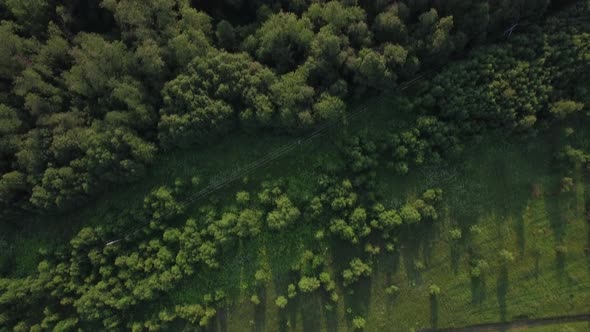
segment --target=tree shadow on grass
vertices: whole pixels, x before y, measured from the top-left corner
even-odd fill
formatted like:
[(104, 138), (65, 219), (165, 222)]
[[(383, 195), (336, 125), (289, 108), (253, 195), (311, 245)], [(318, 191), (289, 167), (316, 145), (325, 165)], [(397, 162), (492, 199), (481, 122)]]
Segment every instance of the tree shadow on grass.
[(425, 265), (428, 266), (432, 265), (432, 261), (434, 256), (434, 245), (437, 239), (437, 233), (435, 225), (425, 225), (420, 233), (423, 235), (420, 238), (421, 252)]
[(438, 296), (434, 295), (430, 295), (430, 320), (431, 326), (434, 330), (438, 328), (439, 318), (439, 303)]
[(258, 332), (265, 331), (266, 321), (266, 311), (269, 299), (267, 297), (267, 291), (265, 287), (261, 287), (257, 294), (260, 300), (260, 304), (256, 305), (254, 311), (254, 319), (253, 332)]
[(421, 283), (421, 278), (419, 269), (415, 267), (419, 261), (418, 256), (415, 251), (409, 248), (403, 248), (402, 251), (402, 257), (404, 264), (407, 278), (411, 285), (415, 285)]
[(471, 302), (474, 304), (479, 304), (484, 302), (486, 298), (486, 281), (485, 276), (481, 275), (478, 277), (471, 277), (471, 292), (472, 298)]
[(556, 252), (555, 257), (556, 270), (559, 277), (561, 281), (567, 280), (568, 274), (567, 276), (566, 266), (567, 262), (566, 261), (566, 253), (560, 252)]
[(555, 199), (547, 200), (547, 212), (549, 216), (550, 222), (550, 226), (552, 229), (554, 235), (554, 239), (556, 243), (562, 243), (565, 235), (567, 225), (567, 221), (564, 215), (564, 211), (567, 209), (568, 199), (571, 200), (573, 196), (569, 194), (561, 193)]
[(503, 323), (507, 318), (507, 307), (506, 298), (509, 286), (508, 271), (506, 267), (502, 267), (499, 273), (497, 281), (497, 297), (499, 306), (500, 314), (500, 319)]
[[(305, 307), (305, 304), (302, 304), (303, 300), (301, 297), (306, 295), (302, 294), (298, 294), (298, 296), (291, 298), (288, 299), (289, 303), (286, 309), (286, 313), (288, 318), (290, 328), (295, 329), (297, 328), (297, 316), (298, 312), (300, 309)], [(303, 316), (303, 320), (305, 320), (305, 316)]]
[(334, 308), (331, 310), (323, 310), (324, 317), (326, 324), (326, 328), (327, 332), (338, 332), (339, 328), (339, 319), (338, 314), (335, 308), (336, 306), (328, 297), (325, 293), (321, 298), (321, 303), (324, 309), (328, 304)]
[[(316, 331), (320, 330), (321, 322), (322, 314), (321, 316), (322, 310), (321, 305), (320, 296), (319, 292), (315, 292), (311, 294), (302, 294), (298, 295), (301, 296), (299, 309), (301, 314), (302, 319), (303, 331)], [(294, 328), (296, 326), (291, 326)]]
[(401, 258), (400, 253), (397, 249), (396, 251), (390, 253), (388, 252), (378, 257), (378, 264), (376, 265), (382, 272), (386, 274), (388, 284), (391, 280), (392, 276), (396, 274), (399, 271)]
[[(585, 221), (587, 222), (588, 229), (587, 234), (587, 244), (585, 249), (584, 249), (588, 263), (587, 266), (590, 273), (590, 220)], [(590, 326), (590, 321), (589, 324)]]
[(354, 316), (359, 315), (363, 317), (367, 317), (369, 310), (369, 306), (371, 298), (371, 293), (372, 277), (368, 277), (361, 279), (344, 290), (344, 301), (346, 309), (350, 308), (352, 313), (349, 317), (349, 323), (351, 322), (350, 319)]
[(452, 270), (454, 274), (458, 274), (460, 265), (461, 257), (461, 256), (464, 251), (462, 248), (461, 244), (457, 241), (453, 241), (450, 245), (450, 258), (451, 270)]
[(215, 326), (214, 331), (219, 332), (228, 332), (227, 319), (228, 308), (226, 307), (219, 309), (217, 312)]
[(517, 243), (519, 252), (519, 256), (521, 259), (524, 257), (526, 244), (525, 230), (524, 219), (522, 216), (519, 216), (515, 218), (515, 230), (517, 239)]
[(290, 325), (290, 323), (289, 314), (287, 310), (281, 309), (283, 310), (279, 310), (278, 317), (278, 331), (282, 332), (286, 332), (289, 331)]
[(425, 260), (420, 257), (422, 242), (423, 242), (419, 236), (418, 237), (410, 235), (406, 237), (405, 236), (406, 240), (402, 242), (402, 246), (400, 250), (401, 257), (403, 261), (407, 278), (411, 285), (416, 285), (422, 283), (422, 277), (421, 272), (426, 266)]

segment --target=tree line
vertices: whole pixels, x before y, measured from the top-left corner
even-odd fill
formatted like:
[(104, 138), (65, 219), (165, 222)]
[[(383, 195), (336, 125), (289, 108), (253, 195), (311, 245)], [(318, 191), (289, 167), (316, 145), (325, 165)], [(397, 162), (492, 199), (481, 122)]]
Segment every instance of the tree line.
[[(276, 129), (294, 133), (343, 115), (345, 98), (366, 95), (376, 89), (392, 89), (396, 82), (441, 61), (484, 37), (467, 24), (471, 8), (487, 9), (490, 30), (515, 17), (487, 3), (408, 1), (382, 7), (343, 1), (300, 5), (289, 2), (257, 7), (255, 24), (218, 20), (182, 2), (103, 1), (85, 22), (63, 19), (91, 5), (4, 1), (7, 9), (0, 30), (8, 46), (0, 54), (3, 75), (13, 69), (12, 76), (2, 76), (1, 108), (2, 175), (0, 189), (3, 204), (45, 209), (68, 208), (100, 190), (98, 180), (114, 182), (139, 178), (159, 151), (215, 139), (232, 130)], [(278, 308), (288, 308), (296, 297), (317, 292), (333, 303), (340, 301), (338, 288), (352, 287), (372, 273), (377, 255), (398, 250), (397, 237), (421, 227), (432, 227), (440, 218), (443, 191), (431, 188), (400, 204), (386, 204), (377, 184), (377, 172), (383, 165), (403, 175), (414, 167), (458, 153), (470, 139), (490, 130), (530, 136), (557, 120), (572, 126), (584, 118), (590, 96), (584, 83), (588, 77), (589, 53), (588, 26), (583, 24), (560, 25), (559, 20), (588, 12), (587, 0), (541, 26), (530, 25), (522, 36), (515, 34), (504, 44), (477, 47), (467, 59), (444, 67), (438, 75), (420, 83), (415, 96), (400, 97), (395, 112), (407, 113), (409, 120), (405, 127), (391, 126), (386, 135), (346, 134), (337, 143), (339, 157), (319, 166), (321, 175), (308, 196), (293, 191), (289, 178), (262, 182), (254, 189), (237, 191), (230, 201), (211, 200), (189, 213), (182, 201), (201, 185), (196, 177), (153, 189), (139, 207), (131, 207), (99, 225), (84, 228), (55, 251), (42, 251), (36, 274), (22, 278), (0, 278), (0, 329), (25, 331), (89, 329), (126, 330), (193, 329), (208, 326), (223, 301), (230, 301), (227, 289), (202, 286), (207, 294), (197, 303), (176, 302), (167, 295), (184, 280), (201, 272), (222, 270), (221, 255), (235, 252), (239, 243), (268, 232), (295, 232), (302, 223), (313, 225), (316, 242), (304, 250), (293, 266), (289, 284), (273, 301)], [(326, 258), (336, 241), (355, 248), (354, 254), (336, 271), (328, 268)], [(400, 20), (405, 40), (378, 41), (377, 21), (392, 22)], [(249, 288), (252, 304), (260, 303), (262, 285), (270, 279), (270, 272), (261, 266)], [(584, 146), (570, 145), (560, 157), (567, 162), (590, 163)], [(527, 15), (543, 13), (548, 3), (524, 1), (518, 7), (528, 9)], [(475, 278), (489, 268), (484, 260), (473, 260), (471, 273)], [(360, 330), (366, 322), (361, 313), (349, 312), (352, 325)], [(340, 45), (339, 52), (317, 50), (328, 45)], [(447, 20), (450, 8), (466, 15)], [(432, 284), (428, 293), (435, 298), (442, 289)], [(384, 291), (394, 296), (400, 289), (390, 284)], [(508, 262), (512, 253), (499, 253)], [(423, 269), (425, 263), (417, 262), (414, 268)], [(461, 31), (467, 38), (459, 44)], [(460, 230), (450, 235), (460, 239)], [(105, 247), (106, 241), (121, 239)]]
[(0, 58), (0, 205), (30, 210), (64, 210), (78, 206), (110, 184), (133, 181), (141, 177), (160, 152), (172, 148), (209, 143), (234, 130), (276, 130), (295, 133), (311, 128), (319, 123), (338, 120), (346, 110), (344, 101), (389, 89), (420, 71), (445, 62), (453, 54), (460, 54), (473, 45), (484, 43), (519, 17), (541, 17), (548, 8), (549, 0), (524, 0), (515, 2), (463, 1), (359, 1), (223, 1), (217, 5), (194, 7), (189, 0), (133, 0), (51, 1), (5, 0), (0, 5), (0, 35), (4, 43)]
[[(215, 271), (224, 268), (219, 259), (222, 254), (236, 252), (240, 243), (266, 232), (297, 232), (301, 224), (310, 224), (315, 231), (315, 243), (303, 250), (299, 259), (292, 264), (291, 283), (274, 301), (279, 308), (285, 308), (293, 298), (319, 291), (333, 303), (340, 301), (337, 286), (349, 287), (371, 274), (373, 262), (380, 252), (397, 250), (396, 239), (401, 231), (430, 226), (436, 222), (443, 192), (439, 189), (431, 189), (397, 207), (384, 207), (375, 181), (359, 180), (373, 178), (378, 161), (370, 167), (353, 173), (350, 166), (343, 162), (341, 167), (326, 169), (311, 192), (313, 197), (289, 189), (289, 181), (299, 180), (286, 178), (263, 182), (258, 189), (236, 191), (234, 199), (227, 201), (211, 200), (189, 215), (181, 202), (200, 183), (194, 179), (176, 180), (173, 186), (163, 186), (155, 189), (146, 196), (142, 206), (124, 211), (110, 222), (82, 229), (69, 241), (55, 251), (42, 251), (36, 274), (24, 278), (0, 279), (0, 327), (21, 331), (96, 329), (141, 331), (148, 330), (194, 330), (198, 326), (206, 328), (222, 303), (229, 301), (227, 289), (202, 287), (208, 292), (196, 303), (178, 302), (168, 296), (186, 278), (205, 271)], [(342, 270), (331, 273), (325, 261), (330, 248), (329, 241), (342, 241), (360, 249)], [(252, 292), (251, 302), (260, 304), (260, 291), (271, 278), (270, 271), (262, 266), (254, 275), (254, 283), (247, 288)], [(148, 225), (126, 233), (126, 228), (149, 221)], [(172, 220), (185, 220), (175, 226), (169, 225)], [(120, 240), (104, 245), (115, 237)], [(346, 159), (344, 145), (341, 154)]]

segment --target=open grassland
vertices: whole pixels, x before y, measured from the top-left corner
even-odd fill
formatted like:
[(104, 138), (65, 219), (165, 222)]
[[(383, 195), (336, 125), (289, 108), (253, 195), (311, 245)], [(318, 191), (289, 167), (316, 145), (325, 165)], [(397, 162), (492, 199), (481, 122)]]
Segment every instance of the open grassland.
[(577, 323), (551, 324), (546, 326), (538, 327), (525, 327), (512, 329), (508, 330), (512, 332), (516, 331), (539, 332), (583, 332), (590, 331), (590, 322), (579, 322)]
[[(290, 264), (313, 243), (314, 225), (301, 225), (301, 232), (276, 237), (270, 233), (248, 245), (250, 249), (243, 248), (238, 255), (228, 257), (220, 279), (233, 278), (228, 284), (240, 285), (234, 295), (238, 299), (219, 316), (218, 328), (233, 331), (249, 324), (254, 331), (293, 330), (315, 330), (342, 331), (351, 330), (349, 311), (367, 318), (367, 331), (403, 331), (436, 327), (457, 327), (489, 322), (509, 321), (515, 319), (577, 314), (590, 312), (590, 272), (587, 249), (590, 245), (590, 230), (585, 213), (589, 190), (587, 177), (580, 168), (574, 172), (574, 191), (561, 192), (562, 173), (556, 169), (552, 158), (558, 145), (552, 134), (544, 134), (528, 144), (519, 142), (509, 143), (498, 137), (488, 137), (465, 153), (460, 160), (454, 160), (443, 166), (419, 169), (406, 177), (391, 176), (385, 169), (380, 175), (383, 194), (393, 207), (429, 187), (442, 187), (445, 193), (445, 217), (433, 228), (427, 228), (421, 233), (401, 237), (399, 253), (386, 255), (378, 261), (371, 278), (360, 283), (353, 292), (339, 292), (343, 301), (333, 308), (327, 307), (328, 299), (320, 295), (299, 297), (283, 310), (277, 308), (274, 301), (295, 278), (290, 277)], [(355, 253), (346, 244), (335, 242), (330, 249), (332, 270), (339, 271), (341, 267)], [(260, 290), (254, 290), (253, 273), (261, 266), (267, 267), (274, 275), (273, 281)], [(470, 273), (475, 259), (486, 261), (488, 267), (475, 279)], [(513, 253), (514, 262), (506, 262), (499, 256), (502, 249)], [(397, 285), (401, 289), (397, 296), (386, 295), (385, 287)], [(436, 297), (430, 296), (428, 289), (431, 284), (439, 286), (442, 292)], [(454, 241), (449, 236), (451, 229), (461, 229), (462, 238)], [(249, 299), (252, 294), (258, 294), (263, 303), (254, 306)], [(359, 129), (379, 130), (379, 126), (361, 125)], [(469, 231), (472, 225), (477, 225), (476, 231)], [(203, 285), (195, 281), (195, 290)]]
[[(400, 181), (383, 174), (383, 190), (393, 204), (438, 183), (446, 193), (444, 216), (437, 225), (411, 237), (402, 237), (398, 253), (381, 256), (371, 278), (358, 284), (352, 292), (340, 291), (342, 300), (334, 308), (326, 307), (329, 301), (321, 295), (299, 297), (282, 310), (274, 304), (275, 297), (285, 294), (286, 285), (294, 280), (289, 278), (289, 263), (313, 241), (313, 231), (306, 231), (277, 238), (270, 235), (249, 243), (251, 256), (241, 254), (229, 258), (221, 279), (233, 276), (235, 285), (242, 285), (236, 293), (238, 299), (220, 315), (218, 326), (220, 330), (243, 330), (247, 324), (255, 331), (310, 331), (320, 329), (330, 331), (352, 331), (349, 312), (363, 315), (367, 321), (366, 331), (397, 331), (418, 330), (434, 327), (459, 327), (482, 323), (508, 321), (515, 319), (578, 314), (590, 312), (590, 272), (587, 249), (590, 244), (590, 229), (585, 213), (589, 191), (588, 180), (581, 170), (576, 170), (574, 191), (562, 192), (560, 186), (561, 175), (550, 164), (551, 143), (538, 138), (537, 143), (529, 145), (496, 141), (495, 148), (474, 148), (452, 167), (423, 169), (410, 181)], [(336, 270), (353, 255), (345, 244), (337, 242), (332, 244), (330, 265)], [(273, 281), (260, 290), (253, 291), (253, 274), (259, 266), (266, 266), (274, 273)], [(487, 266), (476, 279), (471, 273), (475, 259), (485, 260)], [(392, 296), (385, 293), (385, 288), (393, 284), (400, 288), (399, 294)], [(452, 229), (461, 229), (462, 239), (452, 240), (449, 234)], [(438, 296), (430, 296), (429, 287), (433, 283), (442, 289)], [(250, 304), (249, 297), (256, 292), (263, 301), (258, 305)], [(512, 253), (514, 260), (508, 262), (499, 255), (503, 249)], [(303, 230), (314, 227), (305, 224)], [(195, 288), (203, 286), (195, 281)]]

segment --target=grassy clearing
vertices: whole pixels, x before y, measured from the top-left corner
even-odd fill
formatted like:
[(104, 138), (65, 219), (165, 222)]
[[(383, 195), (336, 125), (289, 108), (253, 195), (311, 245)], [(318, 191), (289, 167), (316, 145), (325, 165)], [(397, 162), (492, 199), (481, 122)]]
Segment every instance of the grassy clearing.
[(580, 322), (576, 323), (555, 324), (539, 327), (533, 327), (512, 329), (508, 330), (512, 332), (515, 331), (540, 332), (581, 332), (590, 331), (590, 322)]
[[(587, 253), (590, 227), (584, 216), (590, 181), (578, 170), (575, 175), (575, 191), (562, 193), (559, 188), (562, 175), (553, 168), (548, 157), (552, 154), (550, 142), (538, 138), (534, 144), (499, 142), (485, 142), (467, 152), (462, 161), (440, 168), (422, 169), (410, 179), (400, 179), (382, 172), (383, 193), (390, 196), (390, 204), (395, 205), (425, 188), (438, 184), (445, 192), (445, 215), (437, 225), (411, 238), (406, 237), (400, 244), (402, 248), (398, 254), (382, 256), (376, 266), (373, 276), (354, 287), (354, 294), (341, 290), (342, 301), (330, 311), (326, 310), (327, 299), (320, 294), (299, 298), (282, 311), (273, 303), (277, 295), (284, 295), (289, 277), (286, 261), (297, 256), (284, 255), (281, 247), (304, 248), (312, 236), (264, 242), (257, 239), (256, 251), (260, 252), (256, 265), (268, 264), (275, 278), (261, 292), (262, 305), (250, 304), (248, 291), (238, 293), (235, 302), (227, 308), (217, 328), (225, 327), (230, 331), (241, 330), (249, 324), (254, 331), (302, 331), (313, 330), (344, 331), (351, 330), (348, 309), (367, 318), (367, 331), (401, 331), (434, 327), (456, 327), (488, 322), (507, 321), (515, 319), (586, 313), (590, 310), (590, 271)], [(329, 268), (339, 271), (338, 262), (352, 257), (351, 251), (340, 243), (333, 243)], [(490, 265), (480, 278), (471, 278), (470, 258), (476, 254)], [(253, 270), (238, 279), (244, 290), (250, 289)], [(392, 283), (400, 287), (400, 294), (394, 297), (385, 294), (384, 289)], [(454, 228), (462, 229), (463, 238), (457, 241), (449, 240), (449, 231)], [(505, 264), (498, 253), (508, 249), (514, 256), (514, 262)], [(427, 289), (432, 283), (442, 288), (439, 296), (431, 298)], [(479, 234), (469, 231), (470, 225), (478, 225), (481, 230)], [(280, 260), (269, 259), (268, 253), (279, 253)]]
[[(223, 138), (219, 143), (206, 147), (198, 146), (193, 149), (177, 150), (166, 154), (150, 167), (145, 177), (133, 184), (117, 185), (110, 188), (98, 199), (94, 200), (84, 207), (66, 214), (27, 216), (24, 221), (0, 222), (0, 243), (6, 243), (0, 255), (9, 255), (16, 258), (16, 266), (10, 276), (22, 277), (35, 272), (38, 261), (38, 252), (40, 248), (52, 249), (68, 243), (69, 239), (83, 227), (111, 222), (115, 216), (128, 208), (141, 205), (146, 194), (158, 186), (173, 185), (175, 178), (185, 179), (195, 176), (200, 176), (203, 186), (221, 180), (240, 168), (297, 139), (291, 136), (262, 133), (249, 134), (241, 132)], [(303, 144), (287, 154), (248, 175), (246, 183), (233, 183), (205, 200), (212, 197), (223, 200), (230, 193), (235, 193), (236, 188), (245, 189), (258, 187), (262, 180), (280, 177), (290, 177), (295, 180), (289, 182), (289, 190), (302, 197), (314, 183), (315, 175), (314, 171), (317, 165), (332, 162), (335, 153), (332, 144), (332, 135), (328, 132), (329, 139), (324, 135)], [(352, 104), (351, 109), (368, 106), (372, 115), (385, 104), (378, 99), (368, 101), (362, 104)], [(368, 121), (367, 117), (355, 116), (349, 120), (350, 128), (354, 128), (358, 123)], [(395, 102), (395, 98), (388, 98), (390, 103)], [(194, 204), (191, 208), (197, 209), (199, 204)]]
[[(288, 284), (294, 280), (289, 268), (304, 250), (314, 246), (313, 236), (318, 226), (304, 223), (299, 225), (296, 232), (266, 233), (255, 239), (239, 243), (237, 251), (225, 252), (220, 260), (223, 269), (203, 272), (184, 281), (168, 299), (176, 303), (192, 303), (210, 291), (222, 288), (226, 290), (231, 300), (219, 314), (212, 330), (229, 331), (351, 331), (349, 311), (367, 318), (367, 331), (401, 331), (433, 327), (463, 326), (481, 323), (590, 312), (590, 265), (585, 250), (590, 244), (589, 226), (584, 217), (586, 202), (590, 197), (590, 179), (578, 169), (575, 175), (575, 191), (562, 194), (559, 189), (562, 174), (552, 166), (551, 158), (558, 143), (549, 135), (510, 144), (500, 137), (491, 135), (466, 151), (459, 160), (450, 160), (445, 164), (417, 169), (402, 178), (383, 168), (379, 174), (383, 201), (394, 208), (427, 188), (440, 187), (444, 190), (444, 216), (435, 227), (425, 227), (421, 233), (403, 237), (399, 253), (383, 255), (375, 265), (373, 276), (353, 287), (354, 293), (340, 288), (338, 305), (328, 310), (328, 299), (321, 293), (293, 298), (286, 309), (281, 310), (273, 303), (278, 295), (285, 295)], [(83, 225), (108, 222), (110, 217), (130, 206), (141, 204), (141, 198), (154, 187), (172, 183), (175, 178), (199, 175), (208, 182), (227, 174), (238, 165), (246, 164), (289, 142), (291, 138), (240, 134), (228, 138), (221, 144), (200, 151), (198, 155), (188, 150), (172, 153), (152, 168), (144, 181), (113, 192), (86, 208), (63, 217), (37, 218), (26, 230), (6, 232), (18, 259), (15, 275), (20, 276), (30, 273), (36, 265), (36, 252), (39, 247), (58, 245)], [(370, 115), (351, 118), (347, 127), (306, 144), (248, 176), (247, 181), (237, 182), (209, 198), (224, 201), (238, 190), (256, 188), (263, 179), (286, 177), (288, 196), (304, 201), (310, 194), (316, 177), (316, 166), (337, 160), (332, 143), (339, 135), (363, 130), (376, 133), (396, 119), (396, 125), (403, 126), (404, 114), (400, 114), (399, 100), (394, 97), (381, 101), (372, 101)], [(330, 244), (327, 268), (335, 274), (353, 256), (356, 249), (340, 242)], [(478, 280), (470, 276), (470, 257), (476, 253), (490, 265)], [(254, 273), (260, 267), (266, 267), (273, 276), (271, 282), (259, 288), (254, 286)], [(498, 255), (503, 248), (514, 254), (515, 261), (505, 266)], [(400, 293), (394, 297), (384, 294), (384, 288), (392, 284), (400, 286)], [(464, 237), (458, 241), (449, 240), (449, 230), (460, 228)], [(431, 283), (441, 287), (441, 294), (434, 298), (427, 293)], [(255, 305), (249, 301), (253, 294), (260, 296), (261, 304)], [(481, 234), (469, 232), (471, 225), (480, 225)], [(45, 230), (50, 218), (56, 218), (50, 230)]]

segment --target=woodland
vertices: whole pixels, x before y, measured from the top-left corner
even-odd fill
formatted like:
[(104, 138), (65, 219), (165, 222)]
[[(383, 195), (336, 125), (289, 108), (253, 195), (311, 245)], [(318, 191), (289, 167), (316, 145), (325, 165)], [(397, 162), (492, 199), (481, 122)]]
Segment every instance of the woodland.
[[(590, 129), (585, 126), (590, 114), (590, 1), (522, 0), (279, 0), (88, 0), (0, 0), (0, 331), (410, 331), (590, 313)], [(571, 329), (582, 330), (590, 325), (582, 322)]]

